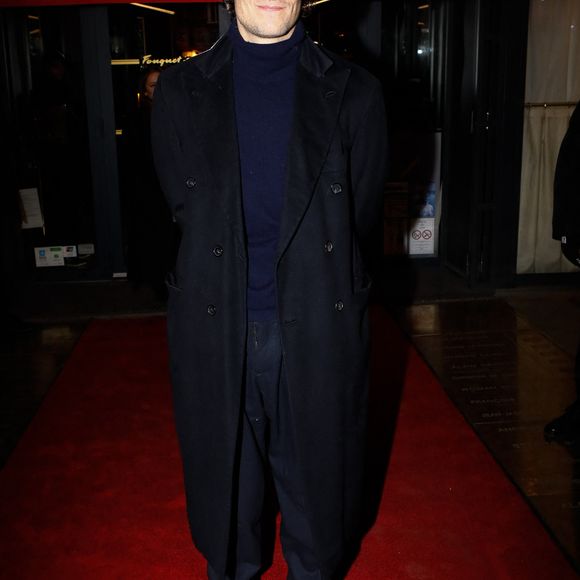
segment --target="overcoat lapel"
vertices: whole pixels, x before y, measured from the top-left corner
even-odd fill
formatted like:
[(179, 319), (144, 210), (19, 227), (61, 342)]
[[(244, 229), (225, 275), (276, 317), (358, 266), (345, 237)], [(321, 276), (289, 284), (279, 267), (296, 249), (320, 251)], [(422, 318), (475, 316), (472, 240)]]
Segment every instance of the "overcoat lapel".
[[(308, 206), (327, 154), (337, 122), (344, 92), (350, 72), (347, 68), (333, 71), (333, 62), (308, 37), (304, 43), (297, 74), (294, 123), (288, 158), (288, 180), (280, 233), (278, 258), (284, 254)], [(203, 155), (223, 211), (236, 235), (240, 254), (245, 257), (245, 238), (238, 145), (235, 114), (231, 43), (227, 36), (220, 39), (214, 48), (198, 57), (192, 62), (203, 75), (184, 75), (184, 85), (190, 96), (192, 112), (199, 108), (205, 112), (201, 123), (192, 122), (191, 133), (196, 136), (195, 146)]]
[(204, 111), (204, 118), (192, 123), (191, 131), (195, 138), (194, 146), (204, 157), (209, 176), (215, 186), (213, 190), (218, 199), (225, 216), (236, 236), (238, 252), (243, 259), (246, 255), (238, 141), (235, 115), (231, 43), (226, 35), (211, 50), (192, 61), (202, 74), (184, 76), (185, 87), (190, 97), (191, 111), (200, 110)]
[(288, 180), (278, 248), (278, 260), (283, 256), (309, 204), (330, 146), (337, 123), (344, 92), (350, 72), (347, 68), (335, 73), (331, 67), (333, 63), (311, 40), (305, 39), (296, 81), (295, 114), (293, 131), (289, 147), (288, 168)]

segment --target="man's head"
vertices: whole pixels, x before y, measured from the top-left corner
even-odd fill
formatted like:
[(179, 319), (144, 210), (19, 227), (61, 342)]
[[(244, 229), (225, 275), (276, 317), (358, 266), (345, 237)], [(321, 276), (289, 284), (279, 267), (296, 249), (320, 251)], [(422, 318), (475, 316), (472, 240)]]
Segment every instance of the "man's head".
[(229, 11), (235, 13), (239, 32), (245, 41), (261, 44), (267, 44), (279, 42), (285, 40), (291, 36), (299, 18), (302, 6), (302, 0), (224, 0)]
[(160, 69), (151, 69), (146, 76), (144, 84), (144, 96), (152, 101), (154, 96), (154, 94), (158, 79), (160, 75)]

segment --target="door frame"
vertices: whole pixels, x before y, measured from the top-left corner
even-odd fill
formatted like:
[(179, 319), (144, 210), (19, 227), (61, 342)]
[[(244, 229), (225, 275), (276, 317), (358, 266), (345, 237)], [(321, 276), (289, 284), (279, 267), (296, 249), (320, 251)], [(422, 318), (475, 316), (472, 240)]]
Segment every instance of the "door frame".
[(506, 4), (492, 0), (470, 0), (460, 3), (446, 1), (447, 18), (445, 100), (445, 119), (442, 169), (444, 186), (441, 243), (441, 259), (446, 266), (464, 278), (470, 287), (495, 288), (515, 284), (523, 128), (529, 0), (515, 0)]

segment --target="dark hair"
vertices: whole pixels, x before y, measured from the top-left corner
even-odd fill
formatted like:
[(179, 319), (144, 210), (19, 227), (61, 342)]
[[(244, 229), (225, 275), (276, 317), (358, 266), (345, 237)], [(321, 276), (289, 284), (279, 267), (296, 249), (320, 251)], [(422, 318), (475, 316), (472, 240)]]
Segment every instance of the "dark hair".
[(146, 91), (146, 87), (147, 81), (149, 77), (152, 73), (161, 73), (162, 69), (156, 65), (149, 65), (141, 69), (140, 73), (139, 82), (138, 88), (141, 95), (145, 95)]
[[(227, 11), (231, 14), (235, 16), (235, 0), (224, 0)], [(313, 0), (302, 0), (302, 16), (304, 16), (312, 3), (313, 3)]]

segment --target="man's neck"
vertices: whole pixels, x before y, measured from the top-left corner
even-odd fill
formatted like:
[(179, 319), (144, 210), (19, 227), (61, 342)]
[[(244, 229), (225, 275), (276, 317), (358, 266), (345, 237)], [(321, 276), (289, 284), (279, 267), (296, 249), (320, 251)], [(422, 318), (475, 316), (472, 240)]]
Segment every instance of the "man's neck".
[(251, 31), (244, 27), (242, 23), (238, 19), (237, 25), (240, 35), (246, 42), (257, 44), (273, 44), (285, 41), (292, 37), (296, 28), (296, 24), (285, 34), (279, 37), (270, 37), (260, 36), (251, 32)]

